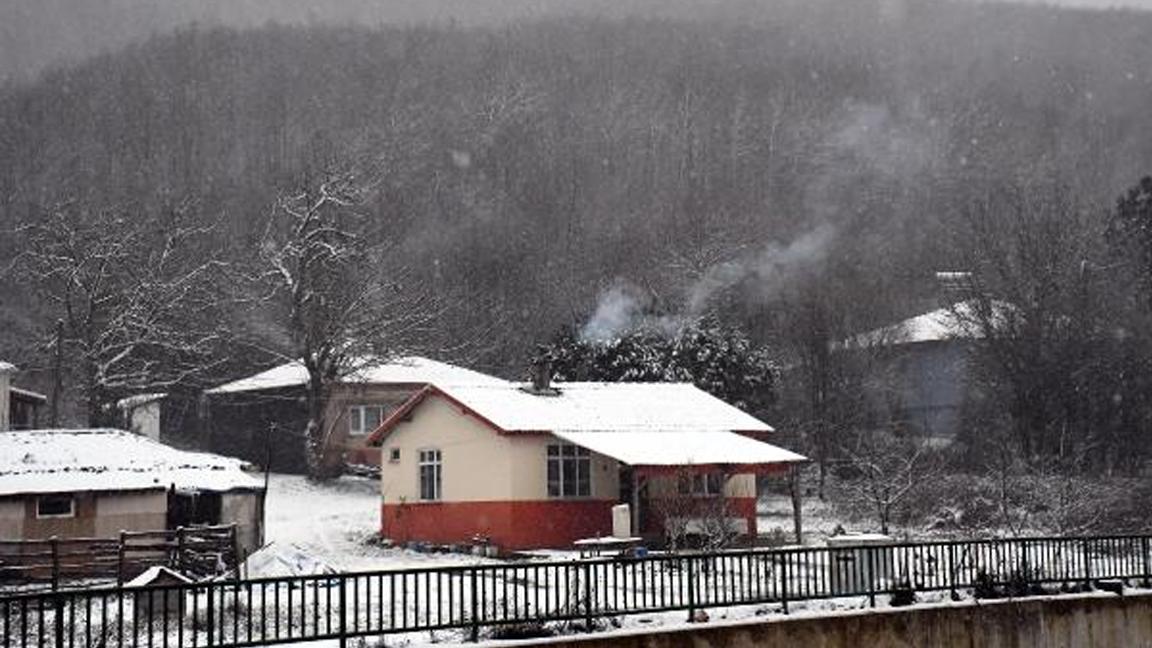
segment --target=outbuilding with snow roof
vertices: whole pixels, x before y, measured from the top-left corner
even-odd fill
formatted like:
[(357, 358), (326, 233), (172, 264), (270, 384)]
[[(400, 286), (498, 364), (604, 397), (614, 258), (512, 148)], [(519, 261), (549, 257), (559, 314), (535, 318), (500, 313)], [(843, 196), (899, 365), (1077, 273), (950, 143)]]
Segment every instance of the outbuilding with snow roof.
[(754, 540), (756, 533), (756, 474), (780, 472), (806, 458), (761, 440), (774, 432), (769, 425), (687, 383), (597, 383), (575, 382), (535, 389), (511, 383), (476, 385), (430, 385), (420, 391), (384, 421), (368, 441), (381, 448), (382, 534), (398, 542), (462, 543), (479, 536), (504, 550), (569, 546), (577, 539), (611, 535), (613, 505), (630, 504), (633, 533), (656, 541), (694, 525), (704, 516), (716, 518), (732, 532)]
[(122, 531), (153, 531), (195, 525), (235, 524), (242, 551), (252, 551), (263, 543), (264, 482), (247, 470), (243, 461), (211, 454), (178, 450), (120, 429), (13, 431), (0, 433), (0, 540), (24, 540), (50, 538), (114, 538)]

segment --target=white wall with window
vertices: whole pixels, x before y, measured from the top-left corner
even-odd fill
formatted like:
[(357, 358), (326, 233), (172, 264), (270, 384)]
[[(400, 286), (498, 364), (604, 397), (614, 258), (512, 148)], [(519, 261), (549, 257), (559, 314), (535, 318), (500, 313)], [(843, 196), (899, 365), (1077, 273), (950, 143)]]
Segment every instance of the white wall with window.
[(419, 482), (419, 499), (425, 501), (434, 501), (442, 499), (442, 457), (440, 449), (420, 449), (419, 454), (418, 468)]
[(347, 411), (348, 425), (349, 436), (363, 436), (372, 433), (388, 415), (389, 407), (385, 405), (358, 404), (349, 406)]
[(549, 497), (558, 498), (591, 497), (591, 452), (585, 448), (570, 444), (549, 444), (547, 450), (547, 492)]

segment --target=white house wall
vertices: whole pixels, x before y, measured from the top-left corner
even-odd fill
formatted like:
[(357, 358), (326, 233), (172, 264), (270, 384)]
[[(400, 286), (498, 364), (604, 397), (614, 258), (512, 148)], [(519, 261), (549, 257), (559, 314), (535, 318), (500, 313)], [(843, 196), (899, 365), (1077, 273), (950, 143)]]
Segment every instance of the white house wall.
[[(441, 397), (433, 395), (413, 411), (411, 421), (400, 423), (383, 442), (381, 460), (381, 494), (385, 504), (419, 501), (418, 459), (420, 449), (440, 449), (442, 459), (442, 499), (448, 501), (507, 501), (513, 497), (513, 460), (508, 437), (499, 435), (474, 417), (463, 414), (456, 405)], [(400, 460), (396, 463), (389, 461), (394, 448), (400, 449)]]

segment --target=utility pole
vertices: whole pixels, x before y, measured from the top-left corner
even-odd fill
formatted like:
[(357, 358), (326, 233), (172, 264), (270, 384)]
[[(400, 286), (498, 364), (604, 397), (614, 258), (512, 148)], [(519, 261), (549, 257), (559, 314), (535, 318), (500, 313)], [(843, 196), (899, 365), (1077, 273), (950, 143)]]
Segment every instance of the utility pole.
[(59, 427), (59, 405), (60, 397), (63, 387), (63, 348), (64, 322), (61, 318), (56, 323), (54, 346), (53, 379), (53, 387), (51, 395), (49, 428), (55, 428)]

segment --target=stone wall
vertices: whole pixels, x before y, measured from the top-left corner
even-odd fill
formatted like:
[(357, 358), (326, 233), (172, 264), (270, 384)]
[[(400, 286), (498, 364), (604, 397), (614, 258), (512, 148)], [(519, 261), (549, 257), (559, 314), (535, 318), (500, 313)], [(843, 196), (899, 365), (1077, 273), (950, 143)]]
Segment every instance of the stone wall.
[[(816, 616), (776, 617), (769, 621), (730, 623), (707, 623), (670, 631), (654, 628), (648, 632), (578, 637), (566, 641), (548, 640), (549, 647), (567, 646), (583, 648), (740, 648), (758, 646), (794, 646), (808, 648), (904, 647), (1015, 648), (1152, 646), (1152, 595), (1119, 596), (1100, 592), (1096, 594), (1037, 598), (1016, 601), (972, 602), (875, 611), (854, 611)], [(524, 641), (508, 645), (533, 645)]]

